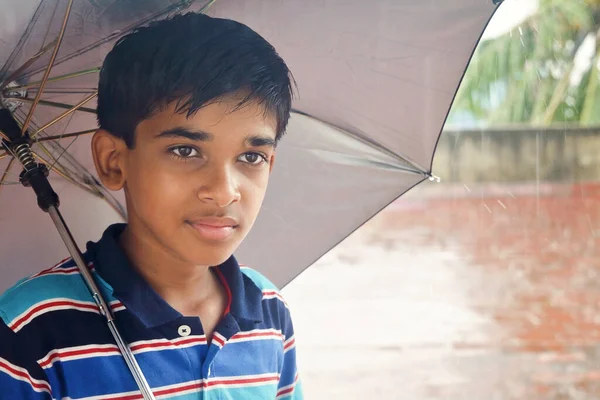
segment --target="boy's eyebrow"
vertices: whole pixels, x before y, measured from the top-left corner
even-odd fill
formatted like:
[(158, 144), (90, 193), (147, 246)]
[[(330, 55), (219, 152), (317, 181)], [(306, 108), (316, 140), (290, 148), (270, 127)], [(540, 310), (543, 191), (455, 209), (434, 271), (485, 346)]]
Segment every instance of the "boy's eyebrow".
[(246, 145), (250, 147), (262, 147), (264, 146), (275, 147), (276, 143), (275, 139), (272, 138), (268, 136), (256, 135), (252, 135), (246, 139)]
[[(215, 137), (210, 133), (199, 130), (192, 130), (180, 127), (176, 127), (162, 132), (155, 137), (160, 138), (184, 138), (199, 141), (210, 141)], [(275, 147), (276, 143), (275, 139), (265, 135), (252, 135), (245, 139), (246, 145), (250, 147), (262, 147), (264, 146)]]
[(192, 140), (201, 141), (208, 141), (213, 139), (213, 135), (209, 133), (203, 131), (197, 130), (192, 130), (180, 127), (176, 127), (162, 132), (155, 137), (160, 138), (184, 138)]

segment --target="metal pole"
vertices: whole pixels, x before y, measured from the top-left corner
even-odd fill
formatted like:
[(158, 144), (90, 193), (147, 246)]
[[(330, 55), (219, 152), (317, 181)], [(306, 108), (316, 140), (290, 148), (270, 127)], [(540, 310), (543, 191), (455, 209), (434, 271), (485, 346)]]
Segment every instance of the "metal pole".
[(83, 259), (82, 255), (57, 207), (51, 206), (48, 211), (63, 241), (76, 264), (102, 315), (106, 318), (108, 326), (140, 390), (144, 400), (156, 400), (131, 350), (121, 336), (115, 324), (111, 310), (108, 306), (96, 284)]
[(0, 144), (22, 164), (24, 168), (18, 179), (26, 187), (32, 187), (37, 197), (38, 206), (44, 211), (49, 213), (56, 228), (77, 266), (82, 277), (101, 313), (106, 319), (109, 328), (125, 361), (139, 388), (144, 400), (156, 400), (131, 350), (118, 331), (111, 311), (96, 284), (83, 259), (82, 255), (73, 238), (63, 218), (58, 209), (59, 203), (58, 195), (54, 191), (47, 178), (49, 171), (45, 165), (36, 163), (31, 147), (32, 141), (27, 131), (22, 131), (9, 109), (0, 108), (0, 125), (1, 137)]

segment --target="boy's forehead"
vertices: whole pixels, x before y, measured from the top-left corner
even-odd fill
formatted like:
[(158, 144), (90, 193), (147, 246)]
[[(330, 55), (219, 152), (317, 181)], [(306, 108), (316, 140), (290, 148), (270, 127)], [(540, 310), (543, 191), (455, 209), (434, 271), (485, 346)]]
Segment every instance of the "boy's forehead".
[(138, 131), (150, 132), (156, 137), (175, 136), (185, 130), (190, 139), (208, 141), (215, 139), (225, 133), (266, 136), (276, 138), (276, 118), (265, 111), (263, 106), (254, 102), (249, 102), (238, 108), (239, 101), (233, 100), (222, 100), (205, 105), (191, 114), (186, 110), (178, 109), (177, 104), (171, 104), (155, 113), (149, 118), (141, 122), (138, 126)]

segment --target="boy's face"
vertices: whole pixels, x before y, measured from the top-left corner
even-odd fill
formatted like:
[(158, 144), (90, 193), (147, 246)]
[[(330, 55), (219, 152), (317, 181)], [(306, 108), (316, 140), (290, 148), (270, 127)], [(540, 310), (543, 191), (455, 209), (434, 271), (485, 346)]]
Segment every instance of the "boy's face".
[[(186, 114), (174, 113), (175, 105), (171, 106), (139, 124), (135, 136), (135, 149), (128, 149), (123, 142), (102, 131), (97, 132), (93, 145), (96, 163), (103, 181), (111, 189), (125, 188), (127, 201), (129, 226), (132, 234), (168, 253), (179, 261), (195, 265), (217, 265), (225, 261), (234, 251), (249, 231), (257, 216), (263, 200), (274, 159), (276, 119), (268, 117), (260, 106), (251, 104), (231, 113), (238, 100), (230, 99), (206, 106), (190, 117)], [(110, 155), (103, 148), (112, 146), (111, 139), (115, 144), (115, 151)], [(111, 178), (111, 162), (115, 170)]]

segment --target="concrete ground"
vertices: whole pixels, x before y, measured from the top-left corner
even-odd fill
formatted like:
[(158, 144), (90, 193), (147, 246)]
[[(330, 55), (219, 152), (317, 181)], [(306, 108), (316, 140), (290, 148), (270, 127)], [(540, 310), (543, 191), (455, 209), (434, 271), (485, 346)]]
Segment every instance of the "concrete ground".
[(540, 186), (535, 184), (509, 187), (419, 187), (378, 215), (283, 290), (295, 320), (300, 368), (307, 399), (466, 399), (600, 399), (600, 248), (600, 191), (598, 186)]

